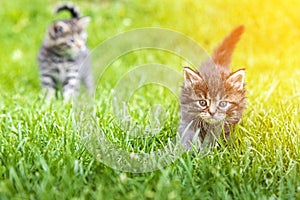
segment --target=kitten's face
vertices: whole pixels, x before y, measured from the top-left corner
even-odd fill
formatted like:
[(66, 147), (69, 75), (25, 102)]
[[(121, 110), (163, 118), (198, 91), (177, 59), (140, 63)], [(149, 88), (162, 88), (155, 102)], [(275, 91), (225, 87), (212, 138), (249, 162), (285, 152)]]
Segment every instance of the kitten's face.
[(239, 70), (230, 74), (221, 72), (217, 70), (215, 70), (201, 74), (201, 72), (195, 71), (190, 68), (185, 68), (184, 71), (185, 82), (183, 87), (182, 100), (182, 109), (195, 120), (200, 121), (204, 121), (210, 124), (218, 123), (225, 120), (231, 124), (234, 124), (238, 122), (241, 116), (241, 112), (245, 106), (244, 72), (244, 70)]
[(86, 33), (85, 29), (91, 18), (87, 17), (83, 17), (81, 18), (75, 18), (68, 20), (62, 20), (54, 22), (49, 28), (48, 31), (46, 39), (45, 45), (53, 50), (57, 53), (61, 55), (65, 55), (74, 56), (78, 54), (81, 51), (85, 50), (86, 48), (87, 33)]

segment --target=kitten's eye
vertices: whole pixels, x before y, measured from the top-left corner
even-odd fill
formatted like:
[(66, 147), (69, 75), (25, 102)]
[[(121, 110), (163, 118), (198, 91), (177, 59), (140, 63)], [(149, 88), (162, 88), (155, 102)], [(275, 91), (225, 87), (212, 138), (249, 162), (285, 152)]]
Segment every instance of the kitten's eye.
[(205, 107), (207, 106), (207, 101), (205, 100), (200, 100), (199, 102), (200, 106)]
[(226, 101), (222, 101), (220, 102), (219, 103), (219, 107), (224, 108), (228, 105), (228, 102)]
[(70, 39), (69, 41), (70, 43), (74, 43), (76, 41), (74, 39)]

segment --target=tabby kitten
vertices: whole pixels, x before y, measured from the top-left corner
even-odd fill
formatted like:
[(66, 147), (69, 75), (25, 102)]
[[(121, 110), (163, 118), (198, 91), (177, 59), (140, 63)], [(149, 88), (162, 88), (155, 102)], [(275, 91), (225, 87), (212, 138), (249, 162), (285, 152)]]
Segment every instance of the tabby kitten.
[(181, 121), (180, 119), (179, 131), (182, 143), (185, 148), (190, 149), (192, 142), (202, 146), (204, 142), (210, 145), (214, 145), (216, 138), (220, 137), (223, 132), (226, 139), (229, 139), (230, 129), (234, 127), (234, 125), (238, 123), (242, 116), (242, 113), (246, 105), (246, 101), (245, 92), (246, 94), (244, 79), (245, 73), (245, 69), (240, 69), (234, 72), (230, 72), (231, 57), (236, 44), (239, 40), (241, 35), (244, 31), (244, 26), (239, 26), (230, 33), (214, 51), (212, 57), (205, 61), (199, 69), (195, 70), (188, 67), (184, 67), (184, 84), (182, 88), (182, 93), (180, 101)]
[(73, 97), (78, 93), (80, 86), (80, 81), (82, 81), (88, 90), (89, 93), (93, 93), (94, 89), (94, 83), (90, 63), (89, 50), (86, 44), (87, 37), (86, 28), (90, 20), (90, 17), (80, 17), (80, 14), (74, 6), (68, 4), (57, 8), (56, 13), (60, 12), (64, 10), (71, 12), (72, 19), (59, 20), (52, 23), (49, 27), (47, 31), (41, 47), (38, 54), (38, 62), (39, 66), (41, 83), (47, 99), (54, 97), (62, 88), (63, 99), (67, 101)]

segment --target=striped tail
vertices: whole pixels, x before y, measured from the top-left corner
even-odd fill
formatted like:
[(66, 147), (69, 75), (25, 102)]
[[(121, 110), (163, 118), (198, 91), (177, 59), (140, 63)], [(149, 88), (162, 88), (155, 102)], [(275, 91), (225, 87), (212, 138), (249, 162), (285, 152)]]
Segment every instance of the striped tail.
[(215, 64), (217, 64), (227, 69), (229, 69), (231, 61), (232, 54), (237, 42), (238, 42), (241, 36), (244, 31), (244, 26), (242, 25), (240, 25), (231, 32), (223, 41), (218, 47), (214, 49), (213, 53), (212, 58)]
[(79, 8), (71, 4), (67, 4), (60, 6), (56, 9), (56, 13), (58, 13), (65, 10), (70, 12), (70, 13), (73, 19), (74, 18), (79, 18), (80, 16)]

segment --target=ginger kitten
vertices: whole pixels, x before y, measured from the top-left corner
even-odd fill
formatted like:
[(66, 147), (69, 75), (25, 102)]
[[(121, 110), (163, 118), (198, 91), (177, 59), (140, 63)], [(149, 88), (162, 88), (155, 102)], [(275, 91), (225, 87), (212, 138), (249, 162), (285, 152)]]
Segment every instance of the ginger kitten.
[(190, 149), (193, 142), (202, 144), (205, 140), (210, 145), (215, 144), (215, 139), (219, 137), (224, 133), (227, 140), (229, 139), (230, 131), (240, 120), (244, 109), (246, 105), (246, 99), (245, 94), (246, 92), (244, 80), (245, 76), (245, 69), (240, 69), (233, 72), (230, 71), (230, 66), (232, 54), (236, 44), (239, 40), (241, 35), (244, 31), (244, 26), (239, 26), (233, 30), (213, 52), (213, 54), (210, 59), (206, 60), (198, 70), (195, 70), (188, 67), (184, 67), (184, 83), (180, 100), (180, 104), (181, 118), (179, 127), (179, 131), (182, 143), (185, 148)]

